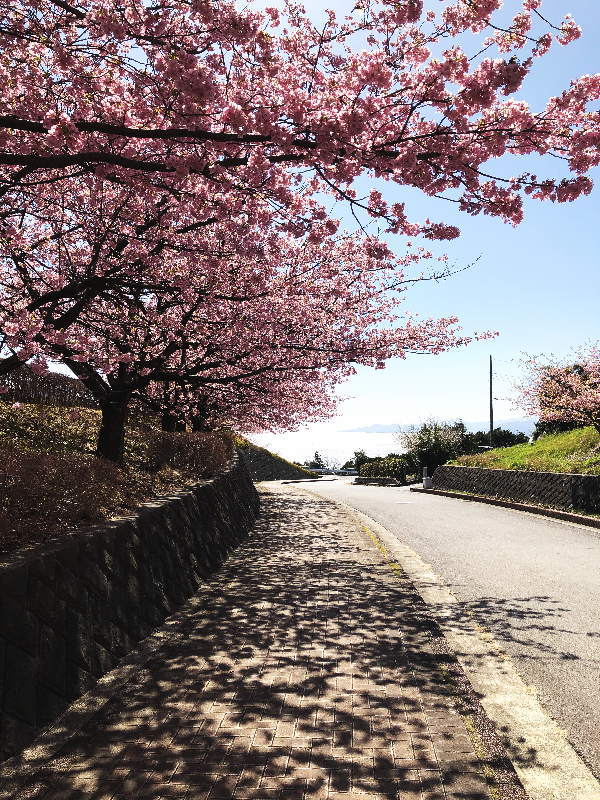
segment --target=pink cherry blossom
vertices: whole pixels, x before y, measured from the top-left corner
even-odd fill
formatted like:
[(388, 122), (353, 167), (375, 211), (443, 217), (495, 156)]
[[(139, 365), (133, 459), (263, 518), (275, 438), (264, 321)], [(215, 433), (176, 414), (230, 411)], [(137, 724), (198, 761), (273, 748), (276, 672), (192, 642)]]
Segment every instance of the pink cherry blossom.
[(528, 374), (526, 380), (520, 387), (521, 401), (524, 408), (530, 413), (538, 415), (541, 421), (555, 421), (574, 422), (584, 425), (592, 425), (600, 434), (600, 347), (596, 343), (581, 349), (575, 353), (572, 360), (560, 362), (554, 359), (538, 357), (529, 359), (526, 365)]

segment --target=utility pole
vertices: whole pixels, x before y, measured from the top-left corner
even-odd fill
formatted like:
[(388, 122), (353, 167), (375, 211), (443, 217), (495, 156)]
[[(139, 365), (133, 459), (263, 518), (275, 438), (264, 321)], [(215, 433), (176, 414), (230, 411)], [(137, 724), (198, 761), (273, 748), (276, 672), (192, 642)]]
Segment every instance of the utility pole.
[(490, 354), (489, 359), (489, 426), (489, 445), (492, 449), (493, 445), (493, 432), (494, 426), (493, 403), (493, 378), (492, 357)]

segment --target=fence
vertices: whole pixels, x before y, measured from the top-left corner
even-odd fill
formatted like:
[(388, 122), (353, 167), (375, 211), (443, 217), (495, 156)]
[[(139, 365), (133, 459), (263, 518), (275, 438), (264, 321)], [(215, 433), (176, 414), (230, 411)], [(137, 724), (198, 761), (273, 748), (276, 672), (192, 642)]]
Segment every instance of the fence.
[(98, 408), (98, 403), (86, 388), (79, 380), (55, 373), (43, 375), (37, 375), (25, 366), (14, 370), (0, 379), (0, 400), (15, 402), (42, 404), (56, 406), (70, 406), (77, 407)]

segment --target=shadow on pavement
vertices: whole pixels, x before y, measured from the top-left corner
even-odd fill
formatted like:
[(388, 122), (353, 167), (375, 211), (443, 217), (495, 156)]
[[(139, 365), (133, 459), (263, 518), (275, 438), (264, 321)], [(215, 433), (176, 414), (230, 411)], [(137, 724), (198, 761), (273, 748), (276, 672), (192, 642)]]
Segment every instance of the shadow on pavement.
[(166, 798), (308, 798), (437, 800), (490, 798), (490, 786), (483, 774), (484, 768), (500, 775), (499, 797), (525, 798), (501, 747), (477, 758), (454, 699), (458, 690), (462, 714), (475, 715), (482, 713), (413, 586), (393, 573), (369, 540), (357, 532), (356, 524), (329, 503), (288, 489), (263, 495), (263, 512), (250, 539), (240, 547), (200, 592), (201, 604), (181, 610), (166, 645), (48, 762), (29, 761), (21, 786), (7, 785), (0, 797), (43, 800)]

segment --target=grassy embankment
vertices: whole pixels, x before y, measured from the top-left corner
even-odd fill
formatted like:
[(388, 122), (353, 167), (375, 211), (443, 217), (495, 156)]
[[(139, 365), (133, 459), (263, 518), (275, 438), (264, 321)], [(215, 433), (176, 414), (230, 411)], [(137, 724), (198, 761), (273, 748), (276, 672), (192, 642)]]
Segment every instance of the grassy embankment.
[(488, 468), (588, 474), (600, 475), (600, 436), (592, 426), (563, 433), (542, 435), (537, 441), (505, 448), (499, 448), (473, 455), (462, 456), (450, 463), (464, 466)]
[(265, 480), (293, 478), (316, 478), (309, 470), (259, 446), (237, 433), (234, 437), (234, 445), (247, 455), (246, 462), (251, 474), (255, 480)]

